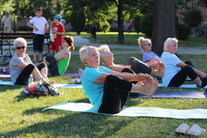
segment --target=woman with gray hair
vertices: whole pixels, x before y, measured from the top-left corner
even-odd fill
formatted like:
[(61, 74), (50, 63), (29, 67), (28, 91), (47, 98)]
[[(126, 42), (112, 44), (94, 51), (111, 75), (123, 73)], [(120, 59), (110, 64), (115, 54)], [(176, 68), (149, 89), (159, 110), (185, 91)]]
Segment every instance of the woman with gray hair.
[(163, 47), (164, 52), (162, 53), (161, 58), (162, 62), (165, 64), (166, 68), (164, 75), (162, 79), (163, 84), (167, 87), (178, 87), (182, 85), (186, 80), (187, 76), (188, 77), (199, 87), (203, 87), (207, 85), (207, 74), (204, 73), (193, 67), (192, 63), (188, 62), (183, 62), (174, 54), (177, 52), (178, 46), (178, 40), (175, 38), (168, 38), (164, 43), (164, 49)]
[(12, 80), (12, 82), (16, 85), (27, 85), (30, 83), (29, 80), (33, 80), (33, 78), (38, 81), (40, 81), (40, 80), (44, 82), (48, 81), (47, 74), (47, 67), (44, 63), (40, 63), (37, 67), (33, 64), (29, 56), (26, 54), (27, 44), (26, 40), (23, 38), (18, 38), (14, 40), (14, 47), (16, 50), (16, 52), (10, 61), (9, 68), (10, 66), (10, 73)]
[(141, 73), (145, 73), (149, 74), (162, 78), (162, 77), (164, 74), (165, 67), (163, 63), (161, 62), (160, 62), (158, 70), (148, 66), (147, 64), (141, 61), (134, 57), (130, 57), (128, 60), (128, 65), (123, 65), (115, 64), (114, 61), (113, 53), (110, 50), (108, 46), (109, 45), (100, 45), (98, 48), (99, 54), (100, 52), (101, 63), (108, 68), (112, 69), (110, 70), (115, 70), (120, 72), (125, 68), (127, 68), (133, 70), (135, 74)]
[[(86, 65), (85, 69), (82, 75), (82, 84), (85, 95), (89, 98), (89, 100), (96, 110), (97, 112), (102, 113), (107, 113), (112, 114), (119, 113), (123, 108), (127, 100), (128, 96), (130, 92), (139, 92), (145, 94), (149, 97), (152, 97), (158, 85), (158, 81), (155, 79), (146, 74), (134, 74), (123, 72), (119, 72), (113, 71), (103, 66), (100, 66), (100, 60), (99, 53), (97, 47), (89, 46), (84, 46), (80, 48), (79, 53), (81, 61)], [(129, 81), (141, 81), (146, 82), (142, 85), (139, 85), (130, 83)]]

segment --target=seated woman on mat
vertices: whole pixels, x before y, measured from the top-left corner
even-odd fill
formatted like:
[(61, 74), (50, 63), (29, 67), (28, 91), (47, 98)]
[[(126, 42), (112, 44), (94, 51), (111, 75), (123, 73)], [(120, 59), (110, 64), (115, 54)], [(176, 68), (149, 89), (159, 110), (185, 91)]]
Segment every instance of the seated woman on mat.
[(187, 77), (188, 77), (199, 87), (203, 87), (207, 85), (207, 74), (204, 73), (200, 71), (192, 66), (185, 63), (180, 60), (175, 54), (177, 52), (178, 46), (178, 40), (175, 38), (168, 38), (164, 43), (164, 51), (161, 56), (161, 59), (164, 64), (165, 64), (166, 68), (164, 75), (164, 76), (162, 79), (163, 84), (167, 87), (178, 87), (182, 85), (185, 82)]
[(128, 63), (130, 65), (119, 65), (114, 63), (114, 59), (113, 54), (110, 50), (108, 46), (109, 45), (100, 45), (102, 46), (98, 47), (98, 50), (100, 54), (101, 62), (104, 66), (112, 70), (118, 71), (120, 72), (125, 68), (129, 68), (135, 72), (136, 74), (141, 73), (145, 73), (154, 75), (158, 77), (162, 77), (164, 74), (165, 67), (163, 63), (160, 63), (159, 68), (159, 70), (154, 70), (156, 69), (151, 68), (146, 64), (139, 60), (134, 57), (129, 58)]
[[(80, 48), (79, 52), (80, 58), (84, 65), (86, 66), (84, 71), (82, 75), (82, 84), (84, 92), (89, 99), (91, 103), (99, 113), (107, 113), (112, 114), (119, 113), (123, 108), (130, 92), (137, 92), (145, 94), (149, 97), (152, 97), (158, 85), (158, 81), (155, 79), (146, 74), (134, 74), (123, 72), (119, 72), (113, 71), (103, 66), (100, 66), (100, 60), (99, 53), (97, 47), (89, 46), (84, 46)], [(141, 86), (139, 85), (133, 84), (128, 81), (142, 81), (147, 82)]]
[(67, 69), (68, 68), (71, 57), (71, 53), (70, 50), (74, 50), (74, 48), (75, 48), (73, 44), (74, 44), (74, 40), (73, 37), (69, 36), (64, 36), (62, 40), (62, 44), (61, 46), (62, 48), (59, 52), (54, 55), (49, 52), (44, 56), (43, 61), (48, 67), (49, 71), (52, 77), (53, 76), (59, 76), (64, 74)]
[(152, 50), (152, 44), (150, 39), (147, 39), (143, 37), (139, 37), (141, 38), (137, 39), (139, 45), (143, 50), (144, 52), (142, 57), (142, 61), (147, 64), (148, 64), (149, 67), (155, 69), (155, 70), (159, 70), (159, 65), (164, 63), (161, 62), (161, 61), (159, 56), (155, 54)]
[(44, 63), (40, 63), (37, 67), (33, 64), (29, 56), (26, 54), (27, 44), (26, 40), (23, 38), (18, 38), (14, 40), (14, 47), (16, 50), (16, 52), (12, 58), (11, 58), (9, 66), (10, 68), (10, 73), (12, 80), (12, 82), (16, 85), (28, 85), (30, 80), (31, 81), (32, 81), (34, 77), (35, 80), (44, 82), (48, 81), (47, 74), (47, 67)]

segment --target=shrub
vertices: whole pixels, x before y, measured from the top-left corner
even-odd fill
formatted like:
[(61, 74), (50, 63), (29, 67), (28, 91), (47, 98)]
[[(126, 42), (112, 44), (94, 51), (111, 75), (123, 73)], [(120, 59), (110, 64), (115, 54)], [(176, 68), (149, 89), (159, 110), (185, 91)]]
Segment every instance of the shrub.
[(144, 15), (141, 19), (141, 23), (140, 26), (141, 32), (145, 33), (147, 36), (151, 37), (152, 35), (152, 14), (148, 14)]
[(184, 17), (183, 20), (185, 21), (183, 22), (190, 25), (190, 27), (194, 27), (198, 26), (201, 22), (202, 21), (202, 17), (201, 13), (199, 9), (193, 9), (195, 10), (191, 10), (183, 13)]
[(187, 24), (179, 24), (178, 27), (178, 39), (181, 40), (186, 40), (190, 34), (191, 33), (191, 29), (189, 25)]
[(106, 20), (105, 22), (101, 22), (99, 25), (101, 26), (99, 26), (102, 32), (103, 31), (105, 33), (109, 31), (110, 30), (110, 26), (108, 22)]

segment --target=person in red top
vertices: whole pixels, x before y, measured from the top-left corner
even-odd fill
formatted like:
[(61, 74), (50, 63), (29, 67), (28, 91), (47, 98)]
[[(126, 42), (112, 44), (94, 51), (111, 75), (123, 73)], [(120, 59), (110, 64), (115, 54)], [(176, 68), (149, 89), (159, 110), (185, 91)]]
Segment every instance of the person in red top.
[(63, 37), (64, 34), (65, 36), (65, 29), (64, 27), (61, 23), (62, 16), (58, 14), (57, 13), (54, 17), (54, 22), (53, 20), (50, 24), (50, 28), (51, 34), (50, 33), (51, 41), (49, 49), (50, 52), (56, 51), (56, 53), (61, 50), (61, 45)]

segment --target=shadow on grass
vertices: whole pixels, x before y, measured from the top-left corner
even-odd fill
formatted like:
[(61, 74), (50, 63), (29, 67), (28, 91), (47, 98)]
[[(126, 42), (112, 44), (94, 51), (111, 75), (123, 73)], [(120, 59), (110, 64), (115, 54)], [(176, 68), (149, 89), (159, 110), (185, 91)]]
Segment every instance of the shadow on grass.
[(0, 87), (1, 87), (0, 92), (7, 92), (8, 90), (11, 91), (18, 89), (19, 89), (23, 88), (19, 86), (9, 86), (5, 85), (1, 86), (1, 84)]
[(123, 120), (116, 121), (116, 120), (109, 119), (108, 120), (109, 116), (102, 115), (98, 115), (87, 113), (72, 113), (74, 114), (67, 115), (54, 120), (52, 120), (48, 122), (40, 122), (25, 128), (20, 129), (3, 134), (4, 136), (9, 137), (27, 136), (32, 134), (36, 135), (35, 132), (39, 135), (43, 134), (44, 135), (56, 137), (61, 136), (69, 136), (88, 137), (92, 136), (92, 137), (96, 136), (101, 137), (105, 137), (110, 136), (114, 134), (129, 124), (131, 121), (127, 120), (127, 121), (123, 119)]
[[(34, 137), (38, 135), (39, 136), (51, 136), (56, 137), (60, 136), (91, 137), (104, 137), (111, 136), (126, 126), (134, 120), (130, 120), (119, 117), (119, 119), (117, 122), (117, 117), (113, 117), (108, 115), (100, 115), (89, 113), (80, 113), (68, 111), (54, 110), (49, 110), (42, 112), (41, 112), (43, 108), (37, 108), (29, 110), (28, 110), (23, 113), (28, 115), (38, 113), (39, 112), (43, 114), (43, 116), (47, 116), (50, 117), (50, 115), (55, 115), (62, 116), (55, 119), (51, 119), (48, 121), (40, 122), (29, 126), (24, 128), (19, 129), (2, 134), (2, 136), (8, 137), (29, 136)], [(79, 102), (86, 101), (86, 99), (81, 99), (83, 100), (76, 101), (74, 102)]]

